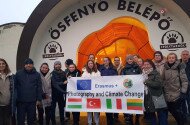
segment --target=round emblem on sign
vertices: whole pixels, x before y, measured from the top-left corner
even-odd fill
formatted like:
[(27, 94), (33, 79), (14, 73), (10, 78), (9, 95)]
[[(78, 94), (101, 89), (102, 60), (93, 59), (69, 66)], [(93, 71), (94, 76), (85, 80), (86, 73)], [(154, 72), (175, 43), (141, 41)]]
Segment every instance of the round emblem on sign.
[(133, 85), (132, 80), (128, 78), (129, 79), (125, 79), (123, 83), (123, 86), (126, 88), (131, 88)]

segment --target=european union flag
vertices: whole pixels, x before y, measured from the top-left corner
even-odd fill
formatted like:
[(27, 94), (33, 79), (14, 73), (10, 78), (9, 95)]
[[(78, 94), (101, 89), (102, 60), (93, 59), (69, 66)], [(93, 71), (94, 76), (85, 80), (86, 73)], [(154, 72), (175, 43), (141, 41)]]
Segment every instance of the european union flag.
[(77, 80), (77, 90), (91, 90), (91, 80), (89, 79), (85, 80)]

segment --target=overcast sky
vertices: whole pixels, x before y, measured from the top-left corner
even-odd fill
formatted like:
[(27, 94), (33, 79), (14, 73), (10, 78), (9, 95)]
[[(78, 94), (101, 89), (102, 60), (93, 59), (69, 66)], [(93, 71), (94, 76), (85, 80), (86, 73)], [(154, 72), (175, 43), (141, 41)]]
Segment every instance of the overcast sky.
[(0, 25), (7, 23), (14, 22), (20, 22), (25, 23), (33, 11), (36, 7), (41, 1), (42, 0), (0, 0)]

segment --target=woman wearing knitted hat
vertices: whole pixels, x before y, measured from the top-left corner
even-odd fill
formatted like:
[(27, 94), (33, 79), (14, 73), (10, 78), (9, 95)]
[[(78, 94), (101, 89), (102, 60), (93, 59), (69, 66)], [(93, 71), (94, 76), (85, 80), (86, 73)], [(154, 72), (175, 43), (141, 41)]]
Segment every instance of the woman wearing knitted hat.
[(64, 125), (64, 117), (65, 111), (64, 113), (65, 102), (64, 95), (66, 92), (65, 93), (66, 88), (67, 80), (65, 72), (61, 69), (61, 63), (60, 61), (56, 61), (54, 64), (54, 69), (52, 73), (51, 81), (52, 83), (52, 124), (55, 125), (56, 125), (55, 114), (56, 104), (57, 102), (59, 106), (60, 118), (61, 125)]

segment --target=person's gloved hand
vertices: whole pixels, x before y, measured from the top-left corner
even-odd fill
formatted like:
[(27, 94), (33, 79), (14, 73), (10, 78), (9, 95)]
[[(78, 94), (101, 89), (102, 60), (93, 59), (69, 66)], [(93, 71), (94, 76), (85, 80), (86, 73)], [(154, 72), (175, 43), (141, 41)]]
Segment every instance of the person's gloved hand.
[(42, 95), (42, 99), (46, 99), (46, 93), (43, 93)]
[(187, 98), (186, 97), (186, 94), (182, 92), (180, 94), (180, 98), (183, 99)]

